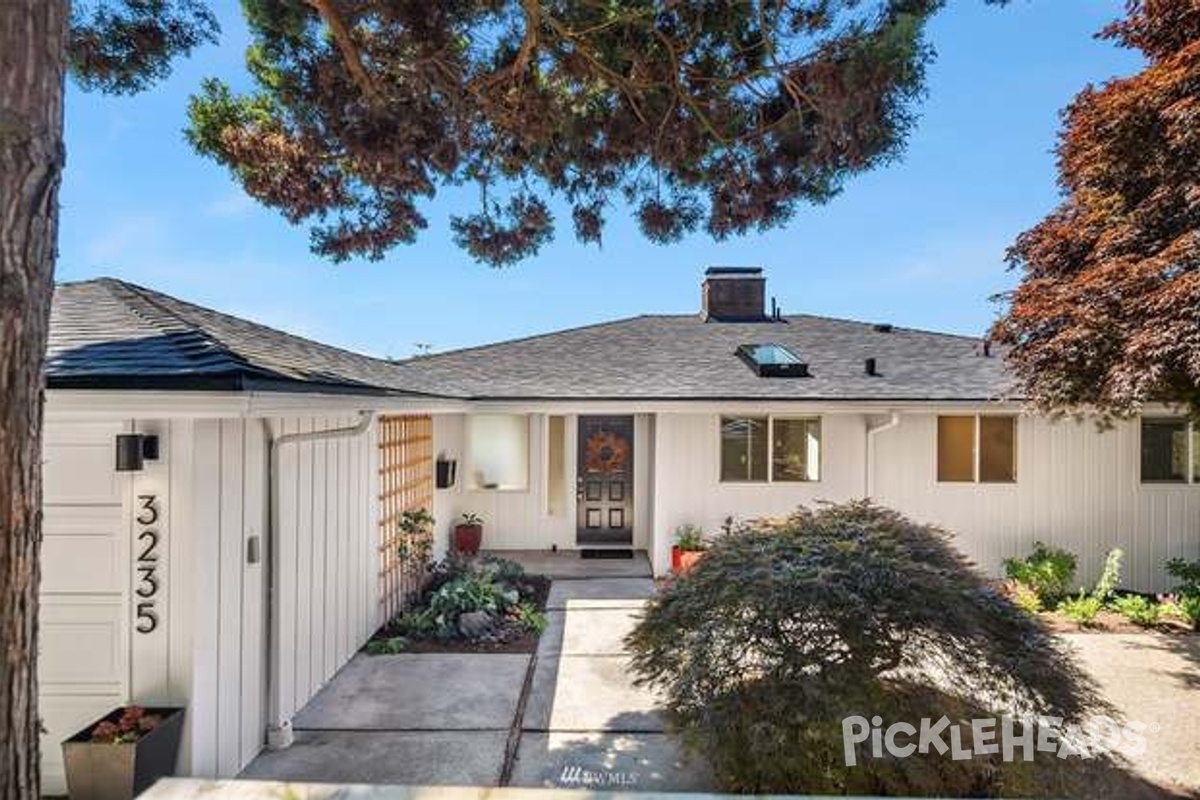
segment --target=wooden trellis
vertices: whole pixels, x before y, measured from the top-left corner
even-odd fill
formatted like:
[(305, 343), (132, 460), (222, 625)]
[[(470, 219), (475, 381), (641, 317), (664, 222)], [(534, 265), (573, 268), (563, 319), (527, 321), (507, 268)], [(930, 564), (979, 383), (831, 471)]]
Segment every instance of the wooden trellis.
[(432, 419), (428, 416), (384, 416), (379, 421), (379, 487), (380, 563), (379, 584), (380, 620), (385, 621), (398, 614), (421, 588), (426, 575), (425, 560), (419, 556), (432, 546), (431, 536), (414, 537), (402, 531), (400, 525), (403, 513), (423, 509), (432, 513), (434, 490), (434, 473)]

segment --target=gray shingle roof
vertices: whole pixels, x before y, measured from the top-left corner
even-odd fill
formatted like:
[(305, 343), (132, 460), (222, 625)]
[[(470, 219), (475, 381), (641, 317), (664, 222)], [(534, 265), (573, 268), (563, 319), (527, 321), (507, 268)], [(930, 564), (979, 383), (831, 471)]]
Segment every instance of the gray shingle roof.
[[(128, 283), (108, 278), (58, 285), (52, 313), (46, 380), (51, 388), (118, 388), (345, 391), (360, 393), (413, 393), (464, 399), (895, 400), (989, 400), (1007, 396), (1011, 382), (998, 352), (983, 357), (979, 339), (896, 327), (886, 331), (868, 323), (804, 315), (763, 322), (706, 322), (697, 316), (643, 316), (393, 363), (325, 345), (192, 304)], [(782, 343), (809, 365), (810, 378), (760, 378), (734, 353), (741, 344)], [(865, 375), (864, 359), (875, 357), (879, 375)]]
[[(980, 339), (896, 327), (885, 332), (868, 323), (804, 315), (753, 323), (705, 322), (698, 316), (651, 316), (638, 317), (492, 345), (406, 360), (396, 366), (402, 384), (418, 390), (478, 398), (702, 399), (983, 400), (1004, 397), (1010, 382), (998, 350), (983, 357)], [(810, 378), (760, 378), (734, 353), (741, 344), (782, 343), (810, 366)], [(875, 357), (879, 376), (867, 376), (864, 364), (867, 357)]]
[(250, 389), (344, 391), (363, 393), (399, 391), (388, 362), (314, 342), (118, 280), (104, 278), (57, 286), (53, 302), (46, 372), (48, 385), (53, 388), (137, 388), (246, 390)]

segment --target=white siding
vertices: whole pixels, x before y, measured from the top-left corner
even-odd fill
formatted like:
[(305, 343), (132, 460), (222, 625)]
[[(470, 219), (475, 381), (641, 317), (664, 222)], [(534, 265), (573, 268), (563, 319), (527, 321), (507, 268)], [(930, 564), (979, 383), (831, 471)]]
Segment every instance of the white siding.
[[(685, 523), (699, 525), (710, 535), (718, 534), (725, 517), (732, 516), (738, 520), (784, 514), (802, 505), (824, 500), (840, 501), (863, 496), (865, 477), (865, 420), (860, 414), (832, 414), (822, 416), (820, 481), (802, 483), (724, 483), (719, 480), (720, 434), (718, 413), (658, 414), (655, 419), (653, 516), (656, 535), (653, 559), (656, 574), (667, 572), (674, 529)], [(744, 409), (724, 412), (729, 415), (762, 413)]]
[(899, 426), (878, 436), (875, 481), (877, 499), (919, 520), (937, 523), (956, 533), (962, 549), (988, 571), (999, 574), (1003, 558), (1027, 553), (1037, 539), (1066, 548), (1080, 555), (1080, 579), (1088, 583), (1096, 578), (1108, 549), (1120, 546), (1125, 552), (1125, 585), (1142, 590), (1166, 590), (1171, 584), (1162, 567), (1168, 557), (1200, 558), (1200, 486), (1140, 484), (1139, 423), (1121, 423), (1113, 430), (1100, 433), (1092, 422), (1051, 422), (1043, 418), (1024, 416), (1018, 421), (1017, 480), (1015, 484), (953, 484), (936, 482), (936, 414), (905, 415)]
[[(377, 548), (375, 450), (377, 442), (374, 425), (363, 436), (288, 444), (280, 448), (277, 481), (280, 488), (277, 550), (281, 580), (278, 592), (280, 631), (280, 711), (282, 719), (290, 719), (361, 647), (377, 627), (376, 612)], [(324, 417), (273, 421), (274, 435), (354, 426), (358, 417)]]
[[(561, 513), (552, 515), (547, 511), (547, 414), (529, 414), (529, 485), (524, 491), (471, 490), (468, 485), (467, 473), (469, 458), (464, 432), (464, 415), (434, 415), (434, 455), (458, 460), (458, 480), (453, 488), (436, 491), (433, 512), (436, 521), (435, 552), (439, 554), (446, 552), (451, 530), (460, 515), (466, 512), (478, 513), (484, 520), (483, 548), (488, 549), (572, 549), (576, 547), (575, 487), (577, 464), (578, 415), (566, 415), (564, 435), (564, 495), (566, 502)], [(634, 548), (648, 548), (651, 537), (652, 497), (650, 490), (653, 467), (651, 438), (653, 434), (650, 415), (638, 413), (635, 417), (634, 444)]]

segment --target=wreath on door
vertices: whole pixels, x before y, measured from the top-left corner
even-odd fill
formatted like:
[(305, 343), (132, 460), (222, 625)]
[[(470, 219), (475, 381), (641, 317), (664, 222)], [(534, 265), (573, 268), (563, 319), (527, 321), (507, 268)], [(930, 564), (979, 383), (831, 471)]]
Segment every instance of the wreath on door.
[(626, 439), (610, 431), (598, 431), (588, 438), (585, 448), (585, 460), (586, 468), (589, 472), (610, 473), (620, 471), (628, 461), (629, 451), (629, 445)]

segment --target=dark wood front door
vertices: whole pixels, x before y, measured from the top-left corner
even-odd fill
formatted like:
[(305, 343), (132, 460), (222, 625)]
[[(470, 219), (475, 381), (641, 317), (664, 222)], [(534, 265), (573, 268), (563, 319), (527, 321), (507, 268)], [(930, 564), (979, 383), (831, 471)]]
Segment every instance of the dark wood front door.
[(632, 416), (580, 416), (578, 432), (577, 506), (577, 543), (583, 545), (606, 544), (632, 544), (633, 502), (634, 429)]

